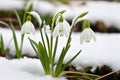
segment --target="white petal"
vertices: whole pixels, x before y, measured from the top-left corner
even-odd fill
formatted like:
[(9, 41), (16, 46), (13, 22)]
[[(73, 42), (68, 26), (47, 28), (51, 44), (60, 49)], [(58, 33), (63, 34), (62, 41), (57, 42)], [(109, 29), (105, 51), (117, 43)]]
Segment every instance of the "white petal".
[(97, 40), (96, 41), (96, 36), (93, 30), (91, 28), (90, 31), (94, 41), (96, 42)]
[(92, 40), (91, 39), (92, 37), (95, 42), (96, 40), (95, 33), (91, 30), (93, 29), (87, 28), (85, 28), (82, 32), (80, 38), (80, 42), (82, 45), (84, 41), (88, 42)]
[(48, 25), (46, 25), (45, 30), (46, 33), (50, 34), (51, 33), (50, 26)]
[(63, 24), (64, 28), (65, 36), (68, 37), (70, 32), (70, 26), (68, 22), (64, 19)]
[(60, 24), (58, 23), (55, 27), (53, 33), (51, 34), (55, 37), (57, 37), (59, 34), (59, 28)]
[(85, 31), (82, 31), (80, 38), (80, 44), (83, 44), (85, 40), (85, 35), (86, 35)]
[(91, 41), (92, 35), (90, 31), (90, 28), (87, 28), (84, 30), (85, 34), (85, 41), (87, 42)]
[(28, 33), (33, 32), (31, 33), (35, 34), (35, 30), (34, 25), (30, 22), (32, 21), (26, 21), (23, 25), (21, 29), (22, 35), (24, 33)]
[(37, 19), (40, 25), (42, 24), (42, 21), (40, 16), (37, 12), (33, 11), (30, 11), (32, 12), (28, 12)]

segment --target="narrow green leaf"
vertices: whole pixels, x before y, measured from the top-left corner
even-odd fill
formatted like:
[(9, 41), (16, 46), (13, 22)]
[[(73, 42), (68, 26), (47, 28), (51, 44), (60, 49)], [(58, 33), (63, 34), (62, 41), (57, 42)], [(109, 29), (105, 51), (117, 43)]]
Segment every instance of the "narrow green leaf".
[(27, 17), (26, 11), (25, 10), (23, 17), (22, 23), (23, 25), (26, 20), (26, 16)]
[(46, 72), (46, 74), (50, 74), (50, 69), (49, 60), (46, 49), (44, 47), (41, 42), (39, 42), (38, 47), (39, 55), (41, 59), (41, 61), (44, 66), (44, 68)]
[(83, 17), (89, 13), (87, 12), (85, 12), (81, 14), (76, 18), (78, 19)]
[(69, 45), (65, 48), (66, 47), (63, 48), (60, 56), (55, 70), (55, 75), (57, 75), (57, 77), (60, 73), (62, 68), (62, 64), (66, 54), (70, 47), (70, 45)]
[(27, 11), (28, 12), (30, 12), (33, 8), (33, 3), (31, 3)]
[(20, 29), (22, 27), (22, 23), (19, 15), (17, 11), (15, 9), (14, 12), (16, 16), (19, 23)]
[(11, 21), (10, 22), (10, 26), (12, 31), (14, 42), (15, 47), (16, 51), (16, 54), (18, 59), (21, 58), (21, 54), (19, 50), (18, 44), (15, 32), (14, 27)]
[(4, 44), (3, 37), (4, 36), (0, 35), (0, 48), (2, 52), (3, 54), (4, 52)]
[[(83, 13), (78, 16), (76, 16), (78, 17), (74, 19), (71, 26), (71, 30), (73, 30), (74, 27), (77, 22), (80, 21), (79, 19), (83, 17), (89, 13), (87, 12), (85, 12)], [(81, 20), (81, 21), (82, 21), (83, 20)]]
[(78, 51), (78, 53), (65, 64), (64, 65), (62, 68), (64, 70), (75, 58), (80, 54), (82, 50)]
[(37, 47), (38, 45), (36, 42), (29, 38), (28, 38), (35, 52), (39, 59)]
[(56, 74), (56, 76), (59, 76), (62, 71), (64, 71), (64, 70), (75, 58), (80, 54), (81, 50), (72, 58), (65, 64), (61, 67), (61, 70), (60, 68)]
[(0, 21), (0, 24), (2, 24), (9, 28), (11, 26), (6, 23), (7, 22)]
[(36, 42), (29, 38), (27, 39), (29, 39), (32, 46), (37, 55), (37, 56), (40, 60), (44, 70), (45, 74), (48, 74), (48, 69), (46, 68), (50, 66), (46, 66), (46, 62), (45, 64), (46, 61), (43, 55), (44, 55), (44, 51), (43, 47), (41, 43), (37, 44)]

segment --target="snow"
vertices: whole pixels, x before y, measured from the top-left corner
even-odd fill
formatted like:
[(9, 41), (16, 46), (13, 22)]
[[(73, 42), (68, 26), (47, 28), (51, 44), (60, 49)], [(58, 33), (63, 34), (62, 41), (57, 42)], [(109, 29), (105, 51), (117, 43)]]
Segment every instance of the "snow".
[(15, 59), (13, 60), (9, 60), (5, 58), (0, 57), (0, 79), (3, 80), (67, 80), (63, 77), (59, 78), (54, 78), (49, 75), (45, 76), (43, 72), (43, 70), (39, 60), (37, 59), (33, 59), (24, 57), (24, 58), (19, 60)]

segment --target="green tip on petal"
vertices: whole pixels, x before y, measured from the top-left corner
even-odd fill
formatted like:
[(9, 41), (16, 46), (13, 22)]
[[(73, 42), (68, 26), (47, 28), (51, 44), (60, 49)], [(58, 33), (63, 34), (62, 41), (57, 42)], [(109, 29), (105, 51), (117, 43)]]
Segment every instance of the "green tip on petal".
[(86, 40), (86, 43), (89, 43), (90, 41), (91, 40)]

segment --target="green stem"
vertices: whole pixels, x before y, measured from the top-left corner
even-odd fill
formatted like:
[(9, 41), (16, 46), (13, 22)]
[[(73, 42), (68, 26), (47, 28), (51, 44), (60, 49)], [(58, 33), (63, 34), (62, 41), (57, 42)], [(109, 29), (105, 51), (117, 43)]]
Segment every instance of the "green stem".
[(53, 45), (53, 36), (51, 36), (50, 43), (50, 51), (49, 55), (50, 59), (50, 64), (52, 64), (52, 57)]
[(20, 53), (22, 56), (22, 51), (24, 38), (25, 34), (22, 34), (21, 39), (20, 49)]
[(53, 71), (52, 75), (54, 75), (54, 63), (56, 54), (58, 42), (58, 38), (60, 37), (57, 36), (55, 43), (53, 55), (52, 62), (52, 73)]

